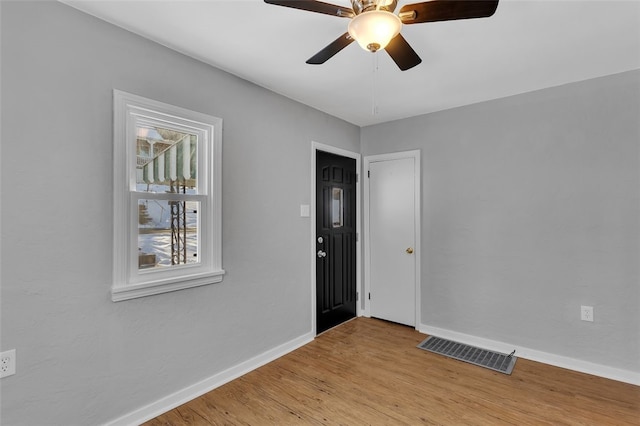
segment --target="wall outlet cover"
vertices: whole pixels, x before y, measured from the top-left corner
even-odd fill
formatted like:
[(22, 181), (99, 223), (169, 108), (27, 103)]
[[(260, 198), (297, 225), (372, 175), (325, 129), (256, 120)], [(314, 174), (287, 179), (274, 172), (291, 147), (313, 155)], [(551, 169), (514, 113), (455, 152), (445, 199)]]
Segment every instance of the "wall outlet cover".
[(594, 321), (594, 317), (593, 308), (592, 306), (583, 306), (585, 305), (581, 306), (581, 320), (585, 321), (592, 322)]
[(2, 378), (16, 374), (16, 353), (15, 348), (11, 350), (0, 353), (0, 378)]

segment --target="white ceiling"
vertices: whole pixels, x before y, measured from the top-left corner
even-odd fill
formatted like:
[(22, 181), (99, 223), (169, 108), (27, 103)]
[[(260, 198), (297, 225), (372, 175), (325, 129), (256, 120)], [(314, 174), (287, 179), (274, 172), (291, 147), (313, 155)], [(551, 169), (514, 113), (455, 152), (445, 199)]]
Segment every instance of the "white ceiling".
[[(422, 64), (405, 72), (400, 71), (384, 51), (372, 55), (353, 43), (323, 65), (306, 65), (306, 60), (346, 31), (348, 19), (266, 4), (261, 0), (216, 0), (132, 1), (60, 0), (64, 3), (281, 94), (357, 125), (362, 126), (398, 119), (640, 68), (640, 0), (612, 1), (576, 0), (501, 0), (495, 14), (491, 18), (405, 25), (401, 33), (423, 60)], [(350, 7), (349, 0), (324, 1)], [(420, 2), (399, 0), (396, 13), (403, 4)]]

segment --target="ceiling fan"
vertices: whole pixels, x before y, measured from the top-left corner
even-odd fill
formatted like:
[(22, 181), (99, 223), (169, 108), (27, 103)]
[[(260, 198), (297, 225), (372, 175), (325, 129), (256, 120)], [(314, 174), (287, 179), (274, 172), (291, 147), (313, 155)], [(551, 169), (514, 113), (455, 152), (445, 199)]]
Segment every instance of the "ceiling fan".
[(397, 0), (351, 0), (352, 8), (311, 0), (263, 0), (269, 4), (293, 8), (350, 19), (348, 29), (349, 30), (305, 62), (309, 64), (322, 64), (354, 41), (364, 49), (373, 52), (384, 49), (403, 72), (421, 63), (421, 59), (400, 33), (402, 25), (441, 21), (489, 17), (493, 15), (498, 5), (498, 0), (432, 0), (403, 6), (397, 15), (393, 13), (397, 5)]

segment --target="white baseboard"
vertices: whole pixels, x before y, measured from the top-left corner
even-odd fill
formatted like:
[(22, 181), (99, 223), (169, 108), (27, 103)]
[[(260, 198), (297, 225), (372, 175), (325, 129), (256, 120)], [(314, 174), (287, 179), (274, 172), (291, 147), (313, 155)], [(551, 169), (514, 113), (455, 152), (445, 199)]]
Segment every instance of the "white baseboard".
[(516, 350), (515, 356), (526, 359), (597, 376), (636, 385), (640, 385), (640, 373), (632, 371), (620, 369), (577, 359), (518, 346), (453, 331), (423, 324), (420, 324), (419, 331), (425, 334), (432, 335), (470, 345), (508, 354)]
[(107, 423), (106, 426), (120, 426), (139, 425), (204, 394), (264, 365), (314, 340), (315, 334), (310, 332), (234, 366), (154, 402)]

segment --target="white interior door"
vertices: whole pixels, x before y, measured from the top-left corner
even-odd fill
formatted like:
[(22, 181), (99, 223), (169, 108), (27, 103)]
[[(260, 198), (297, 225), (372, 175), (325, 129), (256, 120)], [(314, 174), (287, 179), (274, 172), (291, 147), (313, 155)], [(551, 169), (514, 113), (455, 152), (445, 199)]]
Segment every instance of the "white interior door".
[(416, 208), (418, 201), (417, 180), (419, 173), (419, 157), (412, 156), (407, 158), (398, 158), (369, 162), (368, 220), (369, 274), (369, 307), (371, 316), (416, 327), (417, 286), (416, 273), (417, 252), (418, 248)]

